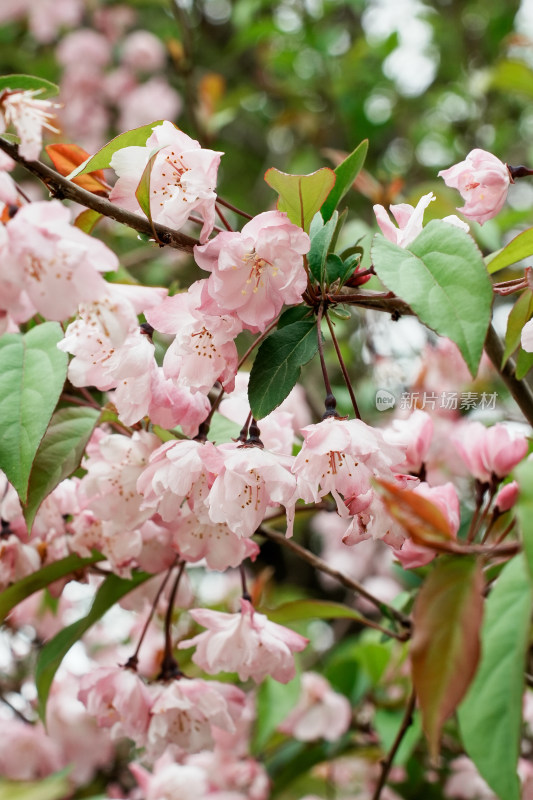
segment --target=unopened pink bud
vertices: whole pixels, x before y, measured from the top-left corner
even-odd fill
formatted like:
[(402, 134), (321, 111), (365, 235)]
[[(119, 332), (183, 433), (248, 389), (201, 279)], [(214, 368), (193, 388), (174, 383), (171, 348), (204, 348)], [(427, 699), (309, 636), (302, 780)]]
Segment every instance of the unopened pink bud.
[(519, 493), (519, 488), (516, 481), (512, 481), (501, 488), (495, 499), (495, 507), (502, 513), (503, 513), (511, 509), (516, 503)]

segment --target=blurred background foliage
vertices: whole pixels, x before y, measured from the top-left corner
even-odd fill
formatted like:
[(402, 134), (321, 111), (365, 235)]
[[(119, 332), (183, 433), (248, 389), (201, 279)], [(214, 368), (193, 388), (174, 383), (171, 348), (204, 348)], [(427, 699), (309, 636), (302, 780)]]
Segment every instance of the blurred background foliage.
[[(129, 29), (150, 30), (159, 37), (167, 49), (166, 79), (182, 96), (182, 109), (174, 121), (207, 146), (226, 152), (221, 171), (221, 193), (256, 214), (272, 202), (272, 194), (261, 178), (269, 166), (303, 174), (335, 162), (341, 152), (350, 152), (364, 137), (370, 140), (366, 179), (360, 180), (360, 195), (353, 193), (348, 202), (370, 222), (372, 216), (369, 201), (387, 204), (409, 196), (416, 185), (435, 182), (437, 171), (459, 160), (473, 147), (487, 148), (509, 163), (533, 162), (531, 99), (533, 95), (533, 3), (504, 0), (349, 0), (283, 0), (279, 2), (248, 0), (132, 0), (118, 4), (86, 0), (79, 27), (93, 27), (102, 8), (129, 8)], [(48, 42), (37, 41), (28, 30), (28, 16), (7, 13), (11, 0), (6, 0), (0, 37), (0, 72), (32, 72), (59, 82), (62, 70), (55, 57), (56, 46), (66, 28), (57, 30)], [(516, 211), (530, 206), (533, 189), (523, 186), (510, 199)], [(120, 132), (117, 118), (109, 115), (109, 136)], [(440, 180), (435, 185), (451, 207), (457, 195), (447, 195)], [(146, 107), (146, 122), (158, 118), (158, 107)], [(430, 213), (440, 215), (442, 208), (435, 203)]]

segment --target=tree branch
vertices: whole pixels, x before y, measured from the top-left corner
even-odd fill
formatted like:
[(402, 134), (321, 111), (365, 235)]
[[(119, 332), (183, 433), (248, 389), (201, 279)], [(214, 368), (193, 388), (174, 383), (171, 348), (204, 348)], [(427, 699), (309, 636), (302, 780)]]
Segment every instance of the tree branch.
[(382, 772), (374, 793), (371, 800), (379, 800), (393, 764), (394, 759), (404, 737), (412, 722), (413, 714), (415, 706), (416, 698), (414, 690), (410, 696), (400, 728), (396, 736), (392, 746), (386, 758), (382, 763)]
[(404, 629), (404, 633), (399, 637), (389, 630), (388, 634), (405, 641), (410, 637), (411, 625), (410, 619), (392, 606), (385, 602), (381, 601), (365, 589), (361, 584), (328, 565), (325, 561), (291, 539), (288, 539), (283, 535), (263, 525), (256, 532), (272, 541), (291, 550), (302, 559), (318, 570), (331, 576), (344, 586), (364, 597), (386, 616), (394, 618)]
[(161, 243), (188, 253), (192, 253), (194, 245), (199, 244), (198, 240), (157, 223), (151, 224), (147, 218), (120, 208), (106, 199), (92, 193), (80, 187), (40, 161), (28, 161), (19, 155), (18, 146), (0, 138), (0, 148), (28, 171), (40, 179), (47, 187), (51, 195), (59, 199), (69, 199), (153, 238), (155, 231)]

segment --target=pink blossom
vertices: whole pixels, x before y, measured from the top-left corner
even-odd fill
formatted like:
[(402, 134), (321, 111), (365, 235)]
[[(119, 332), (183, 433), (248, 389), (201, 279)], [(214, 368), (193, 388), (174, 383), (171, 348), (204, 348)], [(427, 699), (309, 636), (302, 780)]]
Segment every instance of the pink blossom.
[(279, 727), (282, 732), (292, 736), (300, 741), (312, 741), (322, 737), (328, 741), (334, 741), (344, 734), (350, 727), (352, 716), (352, 712), (350, 704), (346, 697), (334, 691), (328, 681), (318, 673), (312, 672), (303, 672), (301, 683), (301, 695), (297, 704)]
[(533, 319), (530, 319), (524, 326), (522, 330), (521, 337), (521, 345), (523, 349), (527, 352), (533, 352)]
[(232, 531), (241, 537), (251, 537), (263, 520), (268, 508), (284, 505), (287, 511), (287, 535), (291, 536), (296, 492), (296, 480), (291, 471), (294, 457), (271, 453), (258, 447), (234, 447), (229, 445), (218, 449), (223, 457), (223, 465), (215, 479), (209, 493), (207, 503), (211, 520), (216, 523), (226, 523)]
[(303, 430), (304, 444), (294, 463), (293, 470), (297, 477), (299, 495), (307, 502), (317, 502), (330, 491), (334, 495), (340, 514), (346, 517), (348, 513), (341, 496), (349, 497), (352, 501), (357, 496), (365, 496), (365, 505), (370, 501), (370, 478), (375, 474), (384, 477), (392, 477), (391, 468), (402, 464), (405, 458), (403, 450), (386, 442), (381, 431), (365, 424), (360, 420), (344, 420), (330, 417), (317, 424), (306, 426)]
[(475, 478), (483, 483), (489, 483), (494, 477), (499, 480), (503, 479), (526, 455), (528, 447), (527, 439), (503, 424), (497, 424), (491, 427), (487, 428), (479, 422), (465, 423), (460, 433), (454, 436), (454, 442), (468, 469)]
[[(115, 387), (120, 379), (117, 374), (124, 362), (128, 360), (129, 336), (137, 333), (139, 329), (138, 314), (159, 303), (166, 296), (166, 290), (109, 283), (105, 285), (105, 294), (93, 303), (82, 303), (78, 309), (78, 318), (68, 326), (64, 338), (57, 347), (74, 356), (69, 365), (68, 378), (76, 386), (94, 386), (104, 391)], [(133, 363), (135, 372), (135, 359), (131, 359)]]
[(148, 321), (157, 331), (168, 334), (175, 334), (175, 338), (166, 352), (163, 364), (163, 369), (165, 376), (174, 380), (179, 385), (204, 393), (208, 393), (218, 379), (228, 391), (232, 391), (238, 363), (238, 355), (234, 340), (242, 328), (241, 322), (223, 314), (215, 316), (207, 314), (200, 309), (200, 297), (203, 281), (192, 284), (187, 293), (175, 295), (166, 299), (158, 306), (147, 312), (146, 316)]
[(260, 214), (245, 225), (240, 233), (223, 232), (203, 246), (195, 246), (195, 259), (201, 268), (212, 273), (204, 287), (202, 308), (209, 313), (235, 314), (242, 322), (244, 326), (254, 332), (264, 331), (268, 324), (274, 320), (284, 305), (299, 303), (308, 280), (303, 263), (303, 255), (309, 251), (310, 243), (308, 235), (289, 221), (286, 214), (276, 211), (269, 211)]
[(234, 732), (235, 722), (242, 712), (246, 698), (243, 692), (236, 687), (214, 681), (207, 682), (200, 679), (180, 679), (174, 680), (161, 688), (153, 688), (154, 700), (152, 704), (147, 747), (148, 755), (153, 758), (159, 757), (168, 746), (172, 751), (193, 753), (214, 747), (213, 728)]
[(37, 99), (42, 90), (27, 90), (23, 91), (6, 89), (0, 95), (0, 132), (4, 132), (11, 124), (20, 138), (19, 153), (27, 160), (37, 160), (42, 148), (42, 132), (43, 128), (55, 133), (59, 133), (58, 129), (51, 124), (54, 119), (53, 109), (59, 106), (49, 100)]
[(73, 535), (69, 539), (69, 546), (72, 551), (83, 557), (90, 557), (94, 548), (106, 557), (115, 573), (125, 577), (130, 577), (132, 566), (137, 565), (137, 557), (141, 554), (143, 541), (139, 530), (125, 528), (119, 521), (109, 520), (101, 520), (88, 510), (84, 510), (76, 515), (70, 526)]
[(118, 265), (118, 258), (106, 245), (70, 224), (70, 211), (57, 200), (46, 202), (34, 202), (22, 207), (6, 225), (11, 257), (16, 264), (17, 278), (37, 310), (49, 320), (63, 320), (75, 313), (79, 303), (93, 301), (105, 296), (107, 284), (99, 273), (103, 271), (114, 271)]
[(478, 148), (471, 151), (464, 161), (438, 173), (444, 180), (447, 186), (458, 189), (465, 201), (465, 205), (458, 209), (466, 216), (482, 224), (497, 215), (504, 205), (511, 180), (510, 174), (507, 166), (491, 153)]
[(129, 34), (123, 41), (121, 47), (121, 62), (133, 70), (140, 71), (153, 71), (158, 70), (164, 67), (166, 58), (165, 48), (160, 39), (148, 31), (144, 30), (138, 30)]
[(64, 764), (72, 765), (68, 776), (77, 785), (84, 785), (89, 782), (99, 768), (104, 768), (112, 761), (115, 754), (115, 748), (106, 730), (99, 728), (95, 718), (91, 716), (77, 696), (79, 685), (78, 679), (63, 670), (60, 680), (54, 680), (46, 708), (46, 725), (49, 736), (60, 747)]
[[(153, 118), (153, 109), (157, 108), (160, 116), (166, 119), (175, 119), (180, 113), (182, 109), (182, 99), (176, 90), (170, 86), (166, 79), (161, 76), (155, 76), (147, 81), (139, 85), (130, 87), (128, 91), (119, 96), (117, 100), (120, 110), (119, 127), (126, 130), (150, 123)], [(208, 217), (208, 204), (205, 200), (206, 217)], [(173, 215), (177, 213), (177, 208), (168, 213)], [(189, 191), (188, 198), (194, 193)], [(163, 198), (169, 199), (164, 193)], [(199, 204), (196, 209), (201, 210)]]
[(397, 223), (398, 228), (392, 223), (384, 207), (378, 204), (374, 205), (373, 209), (379, 226), (385, 238), (402, 247), (407, 247), (422, 232), (424, 211), (435, 198), (432, 192), (422, 197), (415, 208), (408, 204), (404, 203), (390, 206), (390, 210)]
[(144, 800), (203, 800), (208, 794), (209, 788), (206, 774), (203, 770), (195, 766), (175, 763), (170, 754), (166, 753), (154, 763), (154, 770), (152, 774), (138, 764), (134, 763), (129, 764), (129, 769), (133, 774), (142, 790)]
[(134, 146), (121, 149), (112, 154), (111, 166), (120, 177), (110, 195), (110, 199), (128, 210), (141, 212), (135, 193), (144, 170), (154, 150), (159, 151), (154, 163), (151, 175), (151, 210), (154, 221), (179, 229), (184, 225), (192, 211), (200, 213), (204, 220), (200, 240), (205, 242), (214, 225), (216, 196), (215, 191), (218, 167), (222, 153), (200, 148), (199, 144), (169, 122), (154, 127), (145, 147)]
[(151, 455), (149, 464), (137, 480), (137, 489), (144, 497), (144, 507), (157, 511), (166, 522), (171, 522), (178, 517), (182, 503), (187, 498), (191, 508), (204, 503), (209, 490), (222, 463), (222, 459), (212, 442), (205, 442), (182, 440), (172, 440), (162, 445)]
[(115, 739), (125, 737), (132, 739), (139, 747), (145, 744), (149, 723), (152, 700), (148, 689), (137, 675), (129, 669), (115, 668), (100, 668), (87, 674), (81, 679), (78, 697), (86, 707), (89, 713), (97, 719), (98, 726), (111, 729), (111, 736)]
[(208, 630), (191, 639), (180, 642), (178, 647), (183, 649), (196, 646), (196, 652), (191, 659), (209, 674), (215, 674), (221, 671), (236, 672), (241, 680), (246, 680), (251, 677), (258, 683), (262, 681), (269, 675), (281, 683), (288, 683), (295, 675), (295, 669), (293, 653), (302, 651), (308, 643), (307, 639), (289, 629), (269, 621), (267, 617), (256, 612), (250, 602), (241, 598), (241, 613), (231, 614), (203, 609), (194, 609), (189, 612), (195, 621)]
[[(452, 483), (431, 487), (427, 483), (423, 482), (412, 491), (430, 501), (443, 515), (447, 523), (449, 535), (456, 539), (460, 524), (460, 511), (459, 500), (456, 489)], [(404, 569), (413, 569), (427, 564), (435, 558), (436, 552), (430, 548), (417, 544), (410, 538), (406, 538), (401, 547), (394, 550), (394, 554)]]
[(126, 528), (133, 528), (143, 523), (152, 514), (150, 510), (141, 511), (142, 496), (137, 492), (136, 481), (148, 463), (150, 455), (162, 444), (158, 436), (144, 431), (134, 432), (131, 437), (118, 434), (105, 435), (99, 439), (97, 448), (93, 448), (91, 455), (83, 464), (86, 474), (81, 481), (80, 490), (85, 498), (85, 504), (99, 518), (118, 522)]
[(420, 409), (416, 409), (406, 419), (395, 419), (388, 428), (383, 430), (384, 437), (387, 442), (405, 449), (406, 459), (404, 468), (414, 473), (418, 473), (427, 457), (433, 432), (433, 422), (428, 413)]
[(17, 719), (8, 719), (2, 718), (0, 726), (0, 773), (3, 778), (18, 781), (28, 781), (41, 779), (63, 767), (64, 763), (59, 745), (49, 737), (41, 723), (30, 725)]
[(56, 58), (62, 66), (67, 68), (72, 67), (77, 68), (82, 62), (86, 70), (88, 64), (92, 70), (105, 67), (111, 60), (111, 45), (105, 36), (88, 28), (78, 28), (62, 38), (56, 50)]
[(173, 522), (173, 544), (183, 559), (194, 563), (204, 558), (208, 568), (212, 570), (223, 571), (231, 567), (238, 567), (247, 558), (255, 559), (259, 552), (259, 546), (250, 539), (240, 537), (233, 532), (225, 522), (214, 523), (209, 517), (207, 508), (197, 504), (194, 511), (187, 505), (183, 505), (180, 510), (179, 517)]

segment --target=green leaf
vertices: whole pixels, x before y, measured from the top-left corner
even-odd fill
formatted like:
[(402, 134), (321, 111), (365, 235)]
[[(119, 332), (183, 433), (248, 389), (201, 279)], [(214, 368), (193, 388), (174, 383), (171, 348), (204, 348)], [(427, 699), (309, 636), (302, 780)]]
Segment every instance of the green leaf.
[(423, 728), (428, 739), (433, 759), (437, 756), (442, 725), (453, 712), (465, 694), (476, 671), (480, 652), (480, 629), (483, 611), (483, 575), (480, 562), (472, 557), (441, 557), (417, 596), (413, 611), (414, 635), (411, 646), (412, 677), (422, 717)]
[(2, 367), (0, 374), (0, 467), (17, 491), (22, 504), (26, 503), (29, 478), (36, 452), (47, 428), (60, 395), (66, 378), (68, 356), (57, 348), (57, 344), (63, 337), (61, 326), (56, 322), (48, 322), (35, 327), (25, 334), (6, 334), (0, 337), (0, 360)]
[(281, 314), (278, 320), (277, 327), (278, 330), (289, 325), (307, 318), (308, 320), (312, 318), (313, 312), (308, 306), (301, 304), (301, 305), (289, 307)]
[(521, 340), (521, 333), (525, 324), (530, 318), (533, 312), (533, 291), (527, 290), (521, 294), (511, 310), (508, 318), (507, 327), (505, 338), (505, 350), (502, 360), (501, 369), (503, 367), (511, 355), (519, 347)]
[(323, 284), (324, 280), (325, 265), (327, 257), (335, 231), (338, 219), (338, 213), (335, 211), (330, 221), (323, 226), (312, 239), (310, 250), (308, 254), (308, 261), (309, 269), (311, 273), (319, 283)]
[(316, 324), (314, 320), (303, 320), (286, 326), (267, 337), (260, 346), (251, 370), (248, 391), (250, 407), (255, 418), (260, 419), (275, 409), (288, 395), (298, 380), (301, 367), (313, 357), (318, 348), (318, 344)]
[(409, 304), (422, 322), (439, 334), (450, 338), (457, 344), (472, 375), (476, 374), (491, 316), (492, 298), (492, 287), (480, 251), (471, 236), (464, 231), (440, 220), (432, 220), (407, 250), (387, 240), (379, 234), (375, 236), (371, 252), (375, 271), (386, 287)]
[(132, 146), (146, 146), (147, 139), (151, 136), (154, 128), (162, 124), (163, 120), (159, 120), (131, 130), (119, 135), (102, 147), (99, 151), (84, 162), (67, 177), (71, 180), (78, 175), (102, 169), (108, 168), (115, 152), (121, 149)]
[(533, 70), (521, 61), (506, 60), (499, 63), (492, 72), (491, 86), (495, 88), (503, 90), (506, 95), (518, 93), (533, 98)]
[(340, 202), (353, 184), (364, 164), (368, 149), (368, 140), (364, 139), (344, 161), (335, 168), (336, 181), (334, 186), (321, 209), (321, 215), (325, 221), (329, 220)]
[(533, 353), (524, 350), (521, 346), (518, 350), (516, 357), (515, 376), (518, 380), (522, 380), (529, 372), (533, 365)]
[(335, 183), (335, 172), (328, 168), (323, 168), (308, 175), (290, 175), (273, 168), (269, 168), (264, 175), (266, 183), (279, 194), (277, 207), (279, 211), (286, 212), (291, 222), (299, 226), (307, 232), (314, 216), (320, 209)]
[(274, 609), (262, 609), (262, 613), (266, 614), (270, 620), (279, 624), (284, 624), (289, 621), (293, 621), (313, 619), (325, 619), (346, 618), (360, 621), (364, 624), (367, 622), (363, 615), (352, 609), (342, 604), (330, 601), (310, 600), (298, 600), (286, 603)]
[(83, 635), (96, 622), (117, 602), (125, 595), (153, 576), (151, 574), (139, 572), (134, 574), (130, 580), (113, 575), (109, 575), (100, 586), (95, 596), (91, 609), (86, 616), (63, 629), (52, 639), (47, 642), (40, 651), (36, 665), (35, 678), (38, 696), (39, 714), (44, 722), (46, 714), (46, 705), (51, 685), (57, 670), (68, 651)]
[(219, 413), (215, 413), (210, 423), (208, 438), (209, 440), (218, 444), (229, 442), (238, 438), (242, 426)]
[(94, 229), (96, 225), (103, 216), (102, 214), (91, 209), (85, 209), (75, 218), (74, 225), (85, 233), (90, 234)]
[(152, 220), (150, 196), (150, 191), (151, 175), (154, 164), (161, 148), (157, 148), (150, 156), (144, 169), (140, 180), (136, 190), (135, 195), (142, 210), (152, 225)]
[(0, 77), (0, 93), (6, 90), (38, 91), (37, 99), (45, 99), (58, 94), (59, 88), (56, 84), (39, 77), (22, 74), (13, 74), (11, 75), (5, 75)]
[(532, 599), (531, 580), (526, 567), (524, 555), (514, 558), (506, 565), (486, 602), (486, 615), (482, 630), (482, 658), (476, 677), (458, 712), (461, 736), (466, 751), (487, 783), (501, 800), (520, 800), (520, 785), (517, 773), (517, 764), (520, 750), (522, 703), (526, 655), (528, 646)]
[(298, 672), (294, 679), (284, 685), (269, 677), (258, 687), (256, 698), (256, 720), (252, 738), (251, 751), (255, 756), (261, 752), (279, 724), (286, 718), (299, 699), (301, 688), (301, 678)]
[(329, 254), (326, 259), (325, 270), (326, 283), (330, 285), (334, 283), (338, 280), (341, 287), (347, 279), (351, 276), (354, 271), (354, 262), (357, 263), (360, 259), (351, 257), (345, 262), (336, 254)]
[(533, 227), (519, 234), (513, 239), (490, 260), (487, 267), (489, 273), (492, 274), (517, 262), (532, 255), (533, 255)]
[(30, 473), (27, 502), (24, 508), (24, 516), (30, 532), (36, 514), (42, 502), (62, 480), (70, 476), (79, 466), (87, 444), (100, 415), (99, 410), (83, 407), (69, 407), (56, 411), (40, 444)]
[(530, 580), (533, 586), (533, 461), (526, 460), (517, 466), (514, 472), (520, 488), (516, 511), (526, 562), (530, 577)]
[(76, 554), (72, 554), (63, 559), (49, 564), (37, 571), (23, 578), (0, 593), (0, 623), (14, 607), (28, 597), (60, 579), (104, 559), (104, 556), (96, 552), (88, 558), (82, 558)]
[(37, 781), (18, 781), (0, 780), (0, 800), (62, 800), (66, 797), (70, 797), (72, 793), (72, 786), (67, 776), (68, 770), (63, 770), (59, 773), (54, 775), (50, 775)]

